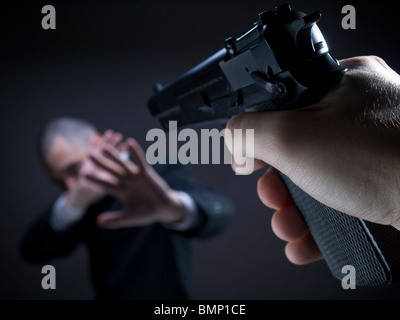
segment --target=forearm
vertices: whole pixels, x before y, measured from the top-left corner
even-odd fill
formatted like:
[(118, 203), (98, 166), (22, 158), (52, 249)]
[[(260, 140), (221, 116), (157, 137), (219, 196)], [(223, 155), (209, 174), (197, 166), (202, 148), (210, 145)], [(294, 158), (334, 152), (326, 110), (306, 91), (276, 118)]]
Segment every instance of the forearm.
[[(81, 223), (69, 221), (68, 224), (59, 217), (61, 216), (56, 216), (54, 211), (57, 202), (30, 225), (20, 244), (20, 251), (22, 256), (27, 260), (33, 262), (39, 262), (48, 260), (54, 257), (69, 254), (81, 240)], [(61, 220), (65, 223), (62, 225)]]
[(189, 232), (202, 238), (213, 236), (218, 234), (225, 230), (232, 221), (234, 213), (234, 205), (229, 199), (214, 190), (213, 190), (202, 187), (191, 189), (186, 191), (196, 203), (198, 211), (197, 226)]
[(85, 211), (84, 209), (80, 208), (73, 207), (68, 203), (67, 198), (67, 194), (63, 193), (56, 201), (53, 206), (49, 221), (50, 225), (54, 231), (62, 231), (68, 229), (72, 225), (81, 220), (84, 215)]
[(180, 203), (182, 207), (184, 213), (183, 213), (182, 217), (176, 219), (176, 221), (172, 221), (164, 224), (164, 226), (170, 229), (178, 231), (188, 231), (197, 228), (201, 224), (202, 218), (196, 203), (194, 199), (187, 193), (183, 191), (174, 191), (175, 195)]
[(220, 193), (213, 189), (208, 188), (197, 181), (192, 177), (187, 169), (179, 165), (170, 165), (166, 166), (158, 166), (157, 168), (162, 176), (173, 189), (182, 191), (189, 195), (196, 207), (197, 213), (196, 222), (196, 226), (185, 231), (186, 234), (192, 236), (207, 237), (221, 232), (228, 226), (232, 219), (234, 214), (234, 205), (229, 199)]

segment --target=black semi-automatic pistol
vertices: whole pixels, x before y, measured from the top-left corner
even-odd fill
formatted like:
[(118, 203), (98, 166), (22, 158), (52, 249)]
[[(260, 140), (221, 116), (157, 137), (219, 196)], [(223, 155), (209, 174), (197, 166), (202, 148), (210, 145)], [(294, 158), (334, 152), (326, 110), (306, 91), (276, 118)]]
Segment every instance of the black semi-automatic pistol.
[[(317, 24), (321, 16), (318, 12), (307, 14), (292, 9), (289, 3), (259, 14), (259, 19), (251, 29), (239, 37), (226, 39), (224, 48), (193, 68), (166, 87), (157, 86), (155, 94), (148, 100), (148, 107), (152, 115), (158, 118), (164, 128), (168, 129), (169, 121), (177, 121), (178, 127), (188, 126), (217, 119), (227, 120), (234, 115), (243, 112), (275, 111), (303, 107), (318, 102), (332, 86), (338, 83), (346, 71), (330, 53), (326, 42)], [(400, 232), (393, 227), (380, 225), (347, 215), (322, 204), (300, 189), (286, 175), (280, 174), (305, 220), (332, 273), (336, 278), (341, 279), (345, 276), (343, 267), (350, 265), (356, 272), (356, 284), (360, 286), (379, 286), (389, 284), (398, 279), (400, 268)]]

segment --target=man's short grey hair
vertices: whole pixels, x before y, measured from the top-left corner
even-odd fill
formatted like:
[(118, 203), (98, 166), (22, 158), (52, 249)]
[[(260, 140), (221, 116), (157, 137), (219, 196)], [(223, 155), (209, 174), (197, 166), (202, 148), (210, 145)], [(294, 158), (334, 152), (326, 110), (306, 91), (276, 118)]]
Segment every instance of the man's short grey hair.
[(97, 131), (94, 125), (84, 120), (70, 117), (61, 117), (52, 120), (47, 123), (43, 128), (39, 138), (39, 156), (43, 159), (45, 155), (47, 155), (51, 148), (54, 140), (57, 137), (61, 137), (73, 145), (84, 148), (88, 148), (90, 143), (90, 139), (92, 135), (96, 133)]

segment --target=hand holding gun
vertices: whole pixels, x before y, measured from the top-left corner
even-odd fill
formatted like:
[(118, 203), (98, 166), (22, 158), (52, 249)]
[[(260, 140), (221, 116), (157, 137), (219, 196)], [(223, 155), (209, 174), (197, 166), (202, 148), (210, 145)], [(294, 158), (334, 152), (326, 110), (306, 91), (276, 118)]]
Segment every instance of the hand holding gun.
[[(347, 72), (331, 55), (321, 32), (316, 24), (321, 17), (319, 13), (307, 14), (294, 10), (287, 4), (274, 9), (261, 13), (254, 27), (238, 38), (227, 38), (224, 48), (158, 92), (147, 103), (152, 115), (159, 118), (164, 128), (168, 128), (168, 121), (176, 120), (179, 126), (189, 125), (219, 119), (226, 121), (238, 113), (227, 125), (231, 128), (254, 126), (256, 138), (256, 158), (277, 168), (298, 210), (302, 215), (315, 243), (325, 259), (333, 275), (339, 279), (343, 279), (342, 268), (347, 265), (353, 266), (357, 273), (357, 286), (378, 286), (392, 283), (398, 279), (400, 270), (400, 236), (398, 219), (379, 220), (376, 215), (368, 214), (367, 205), (359, 206), (360, 194), (371, 186), (360, 186), (359, 191), (346, 193), (355, 183), (337, 183), (337, 179), (342, 178), (351, 181), (349, 173), (346, 178), (345, 172), (357, 172), (360, 176), (363, 171), (357, 170), (357, 157), (361, 157), (363, 152), (354, 152), (355, 156), (349, 159), (342, 155), (340, 148), (333, 148), (333, 152), (328, 158), (335, 158), (344, 170), (333, 170), (322, 157), (313, 157), (310, 153), (328, 154), (325, 147), (333, 141), (322, 141), (323, 137), (332, 138), (339, 137), (343, 143), (360, 139), (360, 150), (367, 150), (373, 143), (367, 143), (365, 137), (376, 128), (368, 119), (368, 114), (379, 120), (380, 110), (371, 102), (371, 108), (360, 106), (364, 101), (353, 95), (370, 89), (369, 94), (379, 94), (379, 90), (373, 90), (373, 81), (365, 82), (353, 80), (373, 75), (385, 85), (378, 67), (359, 64), (354, 72), (352, 63), (347, 63), (352, 69)], [(309, 154), (309, 161), (302, 165), (297, 162), (307, 158), (296, 158), (297, 152), (279, 153), (274, 156), (265, 156), (268, 150), (257, 144), (260, 119), (265, 119), (265, 131), (272, 130), (270, 126), (278, 119), (292, 119), (281, 127), (288, 130), (274, 130), (293, 137), (299, 142), (293, 150), (303, 150)], [(375, 140), (376, 145), (393, 146), (384, 150), (388, 157), (381, 157), (375, 171), (379, 173), (385, 165), (395, 163), (396, 149), (399, 133), (393, 134), (391, 121), (381, 120), (378, 125), (386, 124), (387, 134), (378, 128), (379, 139)], [(327, 189), (347, 203), (355, 202), (354, 206), (339, 206), (322, 191)], [(299, 139), (306, 136), (312, 141), (319, 137), (321, 150), (312, 150), (312, 144)], [(307, 181), (319, 181), (319, 187), (324, 180), (332, 183), (330, 188), (312, 188)], [(341, 130), (325, 119), (342, 119), (348, 126)], [(347, 96), (354, 107), (345, 109), (341, 99), (335, 99), (335, 95)], [(371, 179), (361, 180), (367, 183), (374, 183), (377, 189), (380, 180), (371, 173)], [(307, 165), (313, 167), (316, 178), (305, 175)], [(387, 100), (397, 100), (399, 85)], [(268, 206), (268, 195), (259, 189), (260, 196)], [(370, 212), (378, 209), (374, 202), (368, 201)], [(393, 81), (398, 86), (399, 76), (392, 71)], [(376, 195), (393, 198), (382, 190)], [(326, 135), (320, 134), (318, 129), (330, 132)], [(359, 163), (362, 168), (368, 167), (365, 161)], [(370, 175), (372, 169), (368, 168), (365, 172)], [(376, 68), (368, 73), (367, 67)], [(301, 127), (300, 123), (307, 123), (307, 127)], [(269, 113), (263, 111), (282, 111)], [(360, 115), (365, 121), (360, 122)], [(277, 206), (276, 210), (285, 209)], [(291, 159), (288, 154), (295, 155)]]

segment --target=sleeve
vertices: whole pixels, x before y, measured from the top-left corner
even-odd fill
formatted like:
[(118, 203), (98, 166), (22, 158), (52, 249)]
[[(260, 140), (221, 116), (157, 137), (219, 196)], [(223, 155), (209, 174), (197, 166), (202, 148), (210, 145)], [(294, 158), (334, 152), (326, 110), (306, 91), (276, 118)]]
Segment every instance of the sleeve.
[(50, 218), (50, 225), (53, 229), (57, 231), (61, 231), (66, 229), (70, 226), (77, 222), (83, 217), (85, 213), (85, 209), (75, 208), (69, 206), (66, 200), (66, 192), (62, 193), (53, 206), (53, 209)]
[(58, 256), (62, 256), (70, 254), (78, 244), (82, 241), (83, 235), (83, 222), (81, 221), (71, 224), (69, 226), (62, 229), (55, 229), (52, 225), (54, 222), (53, 205), (33, 222), (28, 228), (20, 244), (20, 252), (23, 258), (31, 262), (43, 262)]
[(190, 229), (196, 227), (199, 222), (201, 218), (196, 202), (194, 200), (190, 195), (183, 191), (177, 191), (184, 206), (186, 210), (186, 215), (183, 221), (176, 222), (172, 223), (164, 224), (164, 226), (170, 229), (180, 231), (185, 231)]
[(155, 168), (168, 184), (172, 188), (178, 191), (182, 191), (188, 194), (196, 203), (198, 215), (195, 225), (191, 228), (181, 232), (188, 236), (194, 236), (202, 238), (210, 237), (218, 234), (225, 230), (233, 219), (234, 213), (234, 205), (228, 198), (218, 191), (204, 185), (197, 181), (190, 174), (188, 169), (182, 165), (158, 165)]

